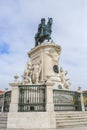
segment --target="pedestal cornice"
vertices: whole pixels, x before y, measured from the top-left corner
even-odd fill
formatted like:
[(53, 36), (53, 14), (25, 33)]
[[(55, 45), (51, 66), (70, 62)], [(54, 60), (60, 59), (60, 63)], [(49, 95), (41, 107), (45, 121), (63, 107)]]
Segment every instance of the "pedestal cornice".
[(17, 86), (21, 85), (21, 83), (17, 82), (12, 82), (14, 83), (9, 83), (9, 85), (14, 87)]
[(35, 52), (42, 49), (43, 47), (43, 49), (46, 48), (52, 47), (56, 49), (60, 54), (61, 52), (61, 46), (54, 43), (49, 42), (45, 42), (35, 47), (30, 51), (28, 53), (29, 58), (32, 54), (32, 53), (36, 53)]

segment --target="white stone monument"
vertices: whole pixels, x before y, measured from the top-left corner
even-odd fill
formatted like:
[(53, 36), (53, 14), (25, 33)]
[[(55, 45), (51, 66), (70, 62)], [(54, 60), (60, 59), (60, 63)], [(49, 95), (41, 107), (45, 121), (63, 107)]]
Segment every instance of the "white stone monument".
[[(54, 108), (53, 97), (53, 89), (66, 89), (68, 90), (70, 86), (70, 84), (66, 75), (67, 75), (67, 71), (65, 71), (61, 68), (60, 67), (59, 61), (61, 52), (61, 46), (51, 41), (50, 43), (50, 35), (52, 31), (50, 29), (52, 28), (50, 28), (52, 24), (52, 18), (49, 18), (47, 25), (44, 24), (45, 20), (46, 19), (41, 19), (41, 24), (39, 25), (40, 30), (39, 29), (38, 28), (38, 33), (35, 36), (36, 41), (35, 45), (36, 45), (33, 49), (28, 52), (29, 60), (26, 64), (23, 75), (22, 76), (22, 82), (18, 82), (18, 76), (15, 77), (15, 79), (14, 83), (10, 83), (10, 84), (12, 87), (12, 95), (10, 107), (10, 111), (8, 114), (8, 119), (7, 126), (8, 130), (13, 128), (18, 130), (19, 129), (33, 129), (38, 128), (36, 129), (45, 128), (56, 128), (56, 124)], [(46, 102), (46, 111), (44, 112), (18, 112), (19, 96), (20, 96), (19, 89), (19, 85), (21, 85), (25, 86), (29, 85), (34, 87), (34, 85), (45, 85), (46, 87), (46, 96), (45, 94)], [(47, 32), (44, 32), (44, 28), (46, 29)], [(40, 34), (39, 34), (39, 30), (42, 33)], [(46, 35), (42, 35), (43, 32)], [(34, 90), (32, 93), (36, 91), (38, 90)], [(48, 41), (48, 42), (44, 40), (47, 39)], [(40, 27), (43, 27), (42, 30), (41, 29)], [(38, 37), (38, 34), (41, 36)], [(38, 42), (40, 42), (39, 46), (38, 43)], [(43, 25), (43, 26), (41, 25), (42, 23)], [(32, 91), (32, 90), (33, 89), (29, 90)]]
[(67, 78), (67, 71), (65, 71), (61, 68), (60, 67), (59, 61), (61, 52), (61, 46), (56, 44), (52, 42), (45, 42), (41, 44), (34, 48), (30, 51), (29, 50), (28, 55), (30, 59), (27, 63), (25, 67), (24, 74), (21, 76), (23, 77), (22, 84), (45, 84), (47, 80), (50, 80), (54, 85), (54, 89), (56, 86), (57, 90), (58, 88), (61, 89), (69, 89), (70, 87), (70, 83), (68, 82), (69, 78)]

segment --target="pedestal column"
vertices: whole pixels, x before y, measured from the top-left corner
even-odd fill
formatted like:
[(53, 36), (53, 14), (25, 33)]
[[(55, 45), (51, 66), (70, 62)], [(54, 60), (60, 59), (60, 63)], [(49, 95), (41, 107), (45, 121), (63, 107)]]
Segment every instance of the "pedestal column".
[(80, 93), (81, 97), (81, 103), (82, 111), (85, 111), (84, 101), (83, 96), (83, 92)]
[(54, 72), (53, 68), (56, 64), (58, 67), (58, 64), (61, 52), (61, 46), (57, 45), (58, 44), (48, 42), (48, 43), (46, 42), (44, 43), (43, 43), (40, 45), (39, 45), (31, 50), (32, 51), (29, 51), (28, 55), (31, 60), (32, 66), (35, 66), (39, 61), (41, 70), (40, 78), (40, 81), (43, 81), (47, 79), (47, 76), (53, 76), (57, 77), (57, 73)]
[(18, 112), (18, 108), (19, 94), (19, 90), (18, 85), (19, 87), (20, 83), (10, 83), (10, 84), (12, 87), (11, 99), (10, 108), (9, 112)]
[(49, 81), (47, 81), (46, 84), (46, 111), (49, 112), (54, 112), (54, 108), (53, 99), (53, 84), (54, 86), (53, 82)]

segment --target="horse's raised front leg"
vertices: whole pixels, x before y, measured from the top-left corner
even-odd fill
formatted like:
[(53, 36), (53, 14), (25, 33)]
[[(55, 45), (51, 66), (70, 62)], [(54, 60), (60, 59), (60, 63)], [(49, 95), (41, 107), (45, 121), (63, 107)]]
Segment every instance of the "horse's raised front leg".
[(48, 43), (50, 41), (51, 37), (49, 35), (48, 39)]

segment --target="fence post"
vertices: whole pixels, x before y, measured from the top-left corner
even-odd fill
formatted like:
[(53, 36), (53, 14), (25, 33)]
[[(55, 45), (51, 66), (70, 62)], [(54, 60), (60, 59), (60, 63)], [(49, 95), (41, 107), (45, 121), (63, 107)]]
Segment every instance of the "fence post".
[(85, 111), (84, 100), (83, 96), (83, 92), (80, 93), (81, 97), (81, 103), (82, 111)]
[(84, 111), (85, 111), (85, 107), (84, 102), (83, 93), (80, 86), (79, 88), (78, 86), (78, 93), (80, 93), (81, 101), (81, 110)]
[(46, 111), (49, 112), (53, 112), (54, 110), (53, 97), (53, 82), (49, 81), (47, 81), (46, 84)]
[(18, 86), (21, 84), (18, 83), (11, 83), (9, 84), (13, 87), (12, 88), (11, 100), (9, 112), (18, 112), (18, 108), (19, 94), (19, 90)]

